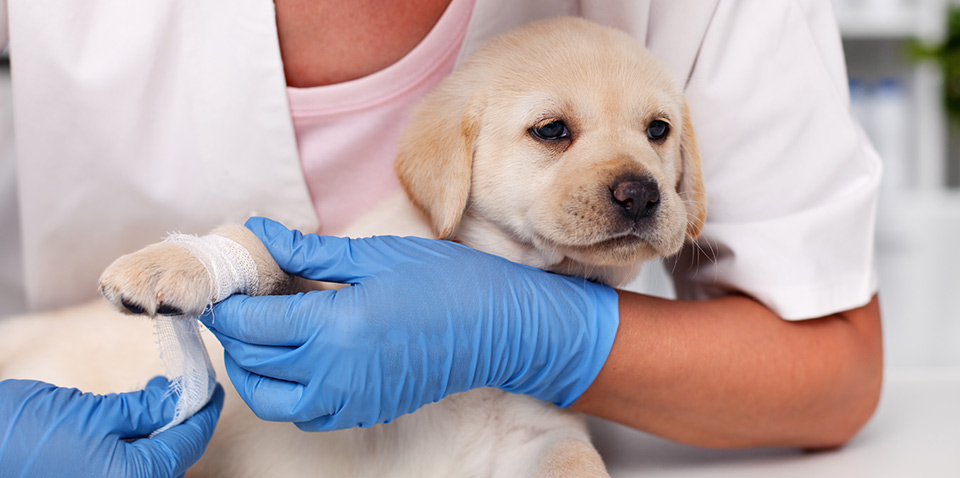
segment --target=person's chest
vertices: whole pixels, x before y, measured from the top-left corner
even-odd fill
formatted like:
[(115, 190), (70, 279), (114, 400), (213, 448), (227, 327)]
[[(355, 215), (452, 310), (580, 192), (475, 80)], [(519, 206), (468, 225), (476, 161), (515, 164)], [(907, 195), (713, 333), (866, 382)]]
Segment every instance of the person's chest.
[(401, 2), (374, 0), (361, 0), (345, 2), (338, 0), (276, 0), (275, 5), (280, 48), (288, 85), (300, 88), (333, 84), (361, 78), (391, 65), (408, 53), (427, 35), (449, 4), (451, 0), (412, 0)]

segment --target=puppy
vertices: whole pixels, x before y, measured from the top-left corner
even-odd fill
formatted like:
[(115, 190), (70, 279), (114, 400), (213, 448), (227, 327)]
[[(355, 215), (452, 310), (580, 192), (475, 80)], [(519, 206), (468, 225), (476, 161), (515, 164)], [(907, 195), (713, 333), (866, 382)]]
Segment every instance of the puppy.
[[(643, 261), (676, 254), (685, 242), (697, 238), (704, 220), (706, 206), (697, 147), (687, 108), (678, 84), (649, 52), (626, 34), (579, 19), (559, 18), (534, 23), (499, 36), (477, 51), (423, 100), (401, 142), (395, 168), (406, 195), (391, 198), (352, 226), (346, 235), (399, 234), (448, 239), (531, 266), (620, 286), (634, 277)], [(191, 471), (191, 476), (530, 476), (567, 477), (608, 476), (601, 459), (591, 444), (582, 416), (530, 398), (491, 389), (479, 389), (451, 396), (385, 425), (326, 433), (304, 433), (289, 425), (260, 421), (230, 392), (216, 433), (203, 459)], [(216, 295), (204, 265), (175, 243), (159, 243), (118, 259), (103, 273), (100, 286), (104, 296), (121, 312), (147, 315), (201, 312)], [(255, 236), (243, 227), (230, 224), (212, 232), (240, 244), (256, 262), (260, 294), (287, 293), (299, 284), (280, 270)], [(221, 377), (225, 377), (219, 343), (206, 339)]]

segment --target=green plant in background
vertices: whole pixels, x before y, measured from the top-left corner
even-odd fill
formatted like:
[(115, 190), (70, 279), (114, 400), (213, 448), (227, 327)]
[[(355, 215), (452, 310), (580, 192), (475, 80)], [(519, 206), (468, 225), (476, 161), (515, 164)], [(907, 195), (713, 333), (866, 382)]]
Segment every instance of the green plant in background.
[(948, 9), (946, 38), (942, 44), (933, 46), (924, 44), (918, 41), (913, 41), (909, 47), (910, 55), (917, 60), (931, 60), (938, 63), (943, 74), (944, 102), (946, 111), (953, 125), (960, 125), (960, 7), (953, 6)]

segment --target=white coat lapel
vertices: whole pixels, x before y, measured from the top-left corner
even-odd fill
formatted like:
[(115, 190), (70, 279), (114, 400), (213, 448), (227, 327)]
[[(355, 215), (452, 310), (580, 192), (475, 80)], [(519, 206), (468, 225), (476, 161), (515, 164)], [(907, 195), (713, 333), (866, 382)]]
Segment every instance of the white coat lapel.
[[(253, 213), (268, 215), (300, 228), (316, 228), (316, 220), (299, 163), (288, 106), (272, 2), (265, 0), (231, 2), (187, 0), (148, 0), (51, 1), (9, 0), (8, 10), (26, 278), (30, 306), (45, 308), (93, 297), (98, 273), (117, 255), (155, 241), (171, 230), (203, 231), (226, 221), (238, 221)], [(73, 243), (93, 245), (80, 253), (68, 245)]]
[[(665, 65), (685, 87), (694, 66), (701, 44), (716, 10), (719, 0), (656, 0), (651, 2), (649, 27), (646, 37), (646, 45)], [(677, 7), (681, 3), (689, 4), (684, 7)]]

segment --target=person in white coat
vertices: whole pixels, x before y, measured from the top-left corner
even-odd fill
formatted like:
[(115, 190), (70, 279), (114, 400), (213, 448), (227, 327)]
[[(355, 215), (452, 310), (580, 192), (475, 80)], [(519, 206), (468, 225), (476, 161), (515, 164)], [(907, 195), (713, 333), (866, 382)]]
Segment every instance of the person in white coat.
[[(828, 1), (428, 0), (414, 2), (252, 1), (235, 3), (170, 1), (45, 2), (8, 0), (0, 33), (10, 47), (25, 289), (29, 306), (38, 310), (76, 303), (94, 296), (97, 276), (114, 257), (155, 241), (169, 231), (201, 231), (255, 214), (271, 217), (300, 230), (335, 234), (342, 221), (324, 206), (360, 200), (356, 215), (396, 184), (386, 177), (380, 190), (337, 190), (325, 178), (356, 185), (359, 175), (390, 175), (393, 147), (408, 106), (395, 105), (390, 122), (359, 131), (330, 157), (314, 159), (315, 139), (337, 126), (321, 119), (344, 111), (310, 114), (313, 98), (335, 98), (378, 89), (381, 75), (411, 75), (406, 66), (432, 41), (457, 45), (450, 60), (435, 67), (442, 73), (490, 37), (529, 21), (563, 14), (580, 16), (624, 30), (646, 45), (684, 86), (701, 150), (710, 211), (702, 233), (715, 255), (693, 267), (673, 267), (678, 300), (619, 290), (616, 338), (599, 360), (603, 367), (571, 407), (680, 442), (711, 447), (788, 446), (825, 449), (846, 443), (872, 415), (879, 396), (882, 362), (880, 320), (873, 257), (873, 227), (881, 164), (851, 114), (839, 35)], [(362, 143), (384, 145), (368, 155), (348, 155)], [(344, 114), (362, 114), (375, 100)], [(347, 154), (351, 165), (335, 164)]]

